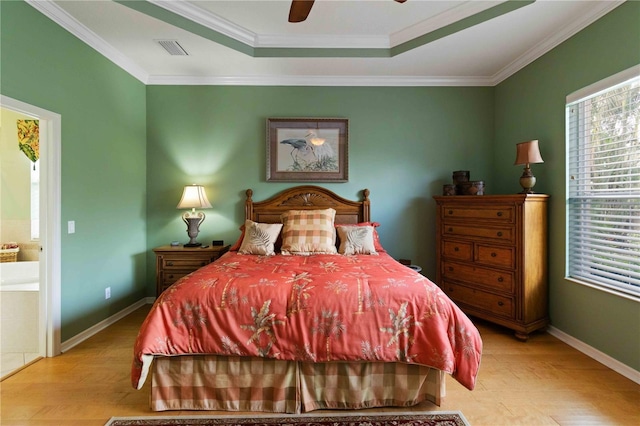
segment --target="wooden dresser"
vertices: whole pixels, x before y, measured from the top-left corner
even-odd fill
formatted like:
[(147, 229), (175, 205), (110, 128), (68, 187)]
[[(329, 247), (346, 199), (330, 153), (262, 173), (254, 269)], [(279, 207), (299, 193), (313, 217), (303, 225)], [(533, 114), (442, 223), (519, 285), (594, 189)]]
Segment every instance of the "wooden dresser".
[(541, 194), (515, 194), (510, 195), (458, 196), (435, 196), (437, 207), (437, 283), (465, 313), (514, 329), (517, 339), (526, 340), (532, 331), (546, 327), (548, 323), (547, 220), (547, 204), (549, 196)]
[(209, 246), (205, 248), (197, 247), (190, 247), (166, 245), (152, 249), (156, 255), (156, 296), (158, 296), (167, 288), (174, 283), (180, 278), (214, 261), (224, 254), (228, 250), (230, 246)]

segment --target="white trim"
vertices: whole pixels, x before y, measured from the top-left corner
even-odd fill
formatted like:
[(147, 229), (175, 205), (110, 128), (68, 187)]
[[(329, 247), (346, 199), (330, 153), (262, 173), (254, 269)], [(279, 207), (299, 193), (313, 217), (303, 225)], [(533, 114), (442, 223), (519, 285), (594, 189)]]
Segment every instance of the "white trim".
[(289, 35), (277, 34), (266, 34), (262, 35), (257, 35), (257, 47), (262, 48), (309, 48), (362, 49), (388, 49), (391, 47), (388, 36), (368, 36), (364, 35), (356, 36), (332, 35), (309, 35), (299, 34), (294, 37)]
[(256, 47), (257, 34), (243, 27), (225, 19), (203, 8), (201, 8), (192, 3), (172, 0), (147, 0), (148, 2), (171, 12), (214, 31), (234, 39), (251, 47)]
[(61, 237), (60, 233), (61, 199), (61, 116), (58, 114), (0, 94), (0, 106), (42, 120), (40, 128), (41, 142), (41, 189), (40, 193), (41, 207), (41, 227), (44, 231), (41, 236), (41, 240), (44, 244), (40, 256), (41, 274), (43, 285), (41, 285), (40, 311), (45, 314), (40, 317), (40, 341), (44, 343), (45, 348), (40, 348), (41, 355), (50, 357), (60, 354), (61, 306)]
[(476, 15), (504, 3), (504, 1), (485, 2), (481, 1), (468, 1), (463, 3), (420, 22), (391, 34), (387, 44), (394, 47), (458, 22), (462, 20)]
[(581, 285), (613, 295), (633, 301), (640, 302), (640, 298), (634, 295), (620, 291), (611, 287), (601, 284), (594, 284), (586, 281), (571, 277), (565, 275), (564, 279), (573, 283)]
[(588, 356), (636, 383), (640, 385), (640, 372), (626, 365), (606, 354), (581, 341), (562, 331), (552, 326), (548, 326), (547, 332), (558, 339)]
[[(134, 62), (70, 15), (51, 0), (24, 0), (30, 5), (87, 44), (135, 78), (147, 85), (171, 85), (175, 84), (192, 85), (323, 86), (495, 86), (520, 70), (622, 4), (623, 0), (605, 2), (596, 6), (590, 15), (574, 22), (553, 36), (534, 47), (492, 76), (455, 77), (423, 76), (410, 77), (402, 76), (359, 77), (343, 76), (328, 77), (320, 76), (203, 76), (163, 76), (150, 74), (140, 67)], [(313, 48), (324, 47), (335, 48), (337, 38), (332, 36), (305, 37), (255, 34), (191, 3), (162, 0), (149, 0), (149, 2), (252, 47), (306, 47)], [(416, 29), (409, 29), (392, 34), (390, 38), (384, 37), (340, 37), (342, 48), (387, 48), (391, 46), (401, 44), (404, 39), (411, 36)], [(464, 19), (464, 11), (455, 9), (442, 14), (449, 19)], [(430, 19), (416, 25), (423, 32), (434, 26)]]
[(276, 76), (206, 76), (202, 77), (184, 76), (151, 76), (147, 84), (152, 85), (217, 85), (266, 86), (399, 86), (408, 86), (412, 87), (425, 86), (493, 86), (491, 78), (479, 77), (439, 77), (403, 76), (399, 77), (381, 76), (316, 76), (278, 75)]
[(128, 57), (74, 18), (63, 9), (51, 0), (24, 0), (30, 5), (89, 46), (106, 58), (140, 81), (146, 83), (149, 78), (149, 74)]
[(62, 342), (61, 348), (62, 352), (66, 352), (101, 331), (112, 325), (121, 319), (132, 313), (144, 305), (153, 303), (155, 299), (152, 297), (145, 297), (126, 308), (98, 323), (69, 339)]
[(632, 79), (640, 76), (640, 65), (637, 65), (596, 82), (588, 86), (578, 90), (570, 94), (566, 97), (566, 102), (567, 106), (582, 101), (587, 98), (592, 97), (605, 90), (609, 90), (614, 86), (624, 83)]
[(580, 20), (573, 21), (568, 25), (530, 49), (506, 66), (493, 76), (493, 85), (497, 85), (536, 60), (590, 25), (625, 2), (625, 0), (616, 0), (601, 3), (594, 5), (591, 13)]
[(271, 47), (278, 48), (288, 48), (292, 47), (307, 48), (381, 48), (388, 49), (439, 29), (491, 8), (503, 2), (497, 1), (491, 3), (470, 1), (466, 2), (407, 28), (388, 35), (373, 36), (347, 35), (316, 35), (258, 34), (232, 22), (210, 11), (197, 6), (193, 3), (188, 2), (165, 0), (147, 0), (148, 2), (221, 34), (232, 38), (253, 48)]

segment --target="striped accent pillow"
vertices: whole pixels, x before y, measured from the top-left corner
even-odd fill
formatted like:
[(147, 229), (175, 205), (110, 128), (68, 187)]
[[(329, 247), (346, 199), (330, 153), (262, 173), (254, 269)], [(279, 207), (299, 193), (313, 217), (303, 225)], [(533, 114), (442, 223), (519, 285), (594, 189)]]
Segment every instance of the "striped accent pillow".
[(281, 253), (287, 255), (336, 254), (337, 250), (335, 244), (336, 240), (334, 222), (336, 211), (332, 208), (320, 210), (291, 210), (281, 215), (283, 226), (282, 235), (283, 241)]

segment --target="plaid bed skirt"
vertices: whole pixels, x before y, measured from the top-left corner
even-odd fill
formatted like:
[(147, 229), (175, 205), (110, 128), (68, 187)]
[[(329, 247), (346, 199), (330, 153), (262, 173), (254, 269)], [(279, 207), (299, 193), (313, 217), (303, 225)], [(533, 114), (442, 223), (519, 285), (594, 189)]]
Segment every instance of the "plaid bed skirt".
[(356, 409), (389, 406), (411, 406), (428, 399), (438, 405), (444, 394), (444, 373), (436, 369), (414, 364), (372, 362), (337, 362), (319, 363), (286, 361), (258, 358), (195, 355), (196, 356), (156, 357), (152, 368), (151, 409), (155, 411), (174, 410), (201, 410), (256, 411), (282, 413), (297, 413), (323, 409)]

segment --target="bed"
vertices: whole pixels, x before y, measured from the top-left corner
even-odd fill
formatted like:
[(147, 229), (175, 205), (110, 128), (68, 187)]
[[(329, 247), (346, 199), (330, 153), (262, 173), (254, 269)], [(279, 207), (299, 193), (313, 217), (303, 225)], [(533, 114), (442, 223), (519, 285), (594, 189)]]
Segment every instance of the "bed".
[(481, 337), (472, 322), (438, 287), (422, 275), (394, 260), (382, 247), (370, 215), (369, 191), (365, 189), (359, 201), (347, 200), (325, 188), (307, 185), (290, 188), (264, 201), (254, 202), (252, 190), (246, 190), (245, 219), (240, 239), (220, 259), (179, 280), (159, 296), (142, 325), (135, 343), (131, 377), (133, 387), (139, 389), (151, 377), (151, 410), (214, 410), (300, 413), (320, 409), (356, 409), (389, 406), (411, 406), (426, 400), (439, 404), (445, 392), (444, 375), (448, 373), (470, 390), (474, 388), (482, 351)]

